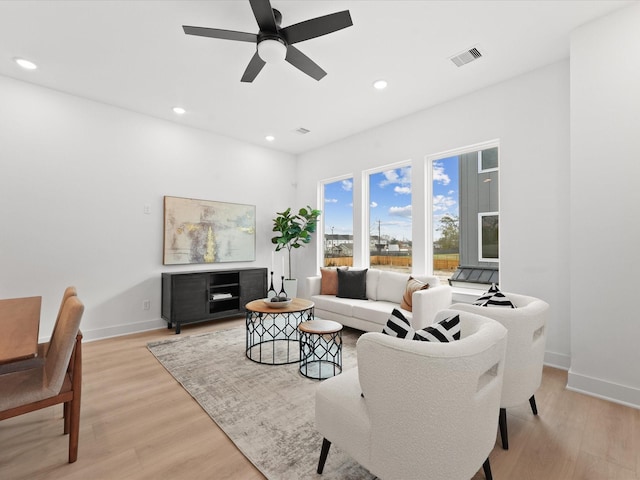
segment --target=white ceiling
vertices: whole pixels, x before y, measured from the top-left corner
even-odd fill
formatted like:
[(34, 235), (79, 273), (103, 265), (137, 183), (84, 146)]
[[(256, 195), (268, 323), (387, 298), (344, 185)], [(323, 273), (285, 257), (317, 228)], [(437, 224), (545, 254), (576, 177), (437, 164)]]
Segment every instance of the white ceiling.
[[(594, 0), (544, 1), (412, 1), (272, 0), (272, 6), (283, 13), (282, 27), (348, 8), (354, 21), (352, 27), (295, 45), (329, 74), (318, 83), (287, 63), (266, 66), (252, 84), (239, 81), (256, 47), (249, 43), (190, 36), (183, 34), (182, 24), (258, 33), (257, 25), (248, 0), (214, 1), (5, 1), (0, 1), (0, 74), (178, 123), (188, 125), (296, 155), (475, 90), (568, 57), (570, 32), (580, 25), (635, 1)], [(477, 45), (485, 57), (459, 68), (448, 57)], [(21, 56), (39, 64), (36, 71), (24, 71), (11, 60)], [(383, 78), (390, 84), (384, 92), (372, 89), (372, 81)], [(179, 118), (170, 109), (178, 104), (188, 111)], [(304, 136), (295, 131), (301, 126), (311, 131)], [(263, 137), (272, 134), (277, 139), (269, 144)]]

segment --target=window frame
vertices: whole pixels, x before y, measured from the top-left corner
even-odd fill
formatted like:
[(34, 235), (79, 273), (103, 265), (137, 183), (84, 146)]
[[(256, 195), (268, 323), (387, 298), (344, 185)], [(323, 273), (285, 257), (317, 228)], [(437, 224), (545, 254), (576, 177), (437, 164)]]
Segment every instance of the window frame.
[[(371, 218), (370, 211), (371, 200), (370, 183), (370, 175), (377, 174), (386, 171), (400, 169), (406, 167), (410, 167), (412, 176), (411, 189), (411, 201), (412, 207), (414, 198), (413, 189), (414, 183), (413, 179), (414, 169), (414, 165), (412, 159), (408, 159), (399, 161), (369, 169), (363, 170), (361, 179), (363, 192), (362, 197), (363, 201), (362, 210), (363, 226), (367, 229), (361, 231), (361, 237), (360, 241), (363, 248), (361, 261), (364, 268), (371, 268), (370, 237)], [(412, 221), (412, 236), (411, 240), (413, 246), (413, 218)], [(413, 260), (413, 252), (412, 254), (412, 262)]]
[[(475, 152), (479, 152), (479, 163), (481, 159), (481, 151), (496, 147), (498, 150), (498, 165), (500, 165), (500, 138), (474, 144), (430, 154), (425, 156), (424, 180), (425, 194), (425, 209), (424, 234), (425, 242), (424, 249), (426, 253), (424, 271), (430, 275), (434, 274), (433, 266), (434, 262), (433, 207), (434, 207), (433, 196), (433, 167), (435, 162), (451, 157)], [(500, 182), (500, 167), (494, 169), (489, 169), (478, 173), (487, 173), (489, 170), (498, 172), (498, 179)], [(500, 268), (499, 264), (500, 250), (498, 253), (498, 269)], [(498, 195), (500, 195), (501, 188), (499, 186)], [(499, 205), (503, 204), (499, 200)]]
[[(352, 184), (351, 197), (352, 195), (352, 218), (351, 223), (354, 246), (353, 257), (353, 264), (356, 265), (355, 254), (356, 231), (355, 214), (355, 203), (356, 203), (354, 190), (355, 184), (355, 176), (352, 172), (347, 174), (341, 175), (327, 179), (318, 180), (317, 194), (318, 198), (318, 205), (321, 205), (324, 213), (325, 211), (325, 186), (328, 184), (335, 183), (346, 180), (351, 180)], [(325, 263), (325, 215), (320, 215), (321, 220), (318, 224), (317, 228), (318, 238), (316, 254), (317, 258), (317, 265), (323, 267)]]

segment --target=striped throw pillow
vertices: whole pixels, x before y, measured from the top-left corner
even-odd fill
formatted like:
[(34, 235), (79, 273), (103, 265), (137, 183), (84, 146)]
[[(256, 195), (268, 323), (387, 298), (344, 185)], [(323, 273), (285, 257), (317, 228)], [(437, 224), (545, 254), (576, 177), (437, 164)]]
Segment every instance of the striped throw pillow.
[(410, 323), (398, 309), (394, 309), (384, 328), (382, 333), (392, 336), (420, 341), (441, 342), (451, 342), (460, 339), (460, 322), (459, 315), (455, 315), (417, 331), (412, 328)]
[(473, 303), (475, 305), (490, 307), (515, 308), (517, 307), (497, 288), (496, 284), (492, 284), (488, 291), (486, 292)]

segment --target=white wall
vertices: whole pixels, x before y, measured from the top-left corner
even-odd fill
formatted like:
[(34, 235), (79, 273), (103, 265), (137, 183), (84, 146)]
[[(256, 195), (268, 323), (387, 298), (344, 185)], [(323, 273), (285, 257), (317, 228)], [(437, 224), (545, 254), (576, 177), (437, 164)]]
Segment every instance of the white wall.
[[(271, 219), (276, 211), (290, 205), (295, 197), (295, 160), (293, 156), (245, 144), (234, 140), (61, 93), (0, 76), (0, 298), (41, 295), (43, 302), (40, 331), (41, 338), (49, 338), (61, 296), (66, 286), (75, 284), (86, 307), (82, 327), (86, 340), (166, 326), (160, 319), (161, 272), (211, 268), (268, 267), (271, 262)], [(256, 261), (198, 266), (162, 266), (163, 225), (163, 199), (165, 195), (178, 196), (256, 205), (257, 226)], [(151, 310), (142, 310), (143, 299), (151, 300)], [(145, 204), (151, 207), (150, 216), (143, 213)]]
[(636, 276), (640, 270), (640, 227), (640, 160), (640, 57), (635, 53), (640, 45), (640, 5), (633, 5), (581, 27), (571, 35), (571, 276), (571, 305), (572, 356), (568, 387), (640, 407), (640, 321), (638, 313)]
[[(546, 362), (568, 369), (570, 352), (569, 299), (569, 194), (569, 62), (564, 61), (401, 119), (303, 155), (299, 159), (298, 191), (297, 204), (317, 205), (316, 193), (318, 181), (349, 173), (354, 175), (354, 199), (362, 193), (361, 171), (410, 158), (413, 162), (412, 182), (413, 214), (414, 271), (424, 271), (424, 252), (425, 225), (424, 160), (429, 155), (494, 139), (500, 139), (501, 267), (501, 288), (506, 291), (521, 292), (542, 298), (551, 305), (551, 320), (549, 325)], [(295, 260), (298, 278), (314, 274), (319, 270), (314, 255), (298, 255)], [(360, 221), (361, 212), (357, 209), (355, 225)]]

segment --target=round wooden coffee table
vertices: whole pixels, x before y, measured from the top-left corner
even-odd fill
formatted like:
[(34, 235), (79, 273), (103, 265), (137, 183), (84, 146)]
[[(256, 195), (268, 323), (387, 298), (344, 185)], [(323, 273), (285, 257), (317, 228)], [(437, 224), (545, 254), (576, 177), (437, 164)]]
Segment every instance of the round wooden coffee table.
[(332, 377), (342, 372), (342, 331), (343, 327), (340, 323), (330, 320), (316, 319), (301, 323), (298, 327), (300, 334), (300, 364), (299, 371), (303, 376), (320, 380)]
[(305, 299), (293, 298), (289, 305), (282, 307), (275, 307), (261, 299), (246, 303), (246, 355), (249, 359), (258, 363), (277, 365), (296, 363), (300, 360), (299, 353), (299, 332), (297, 328), (300, 322), (314, 320), (314, 303)]

